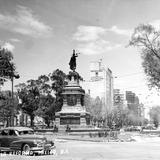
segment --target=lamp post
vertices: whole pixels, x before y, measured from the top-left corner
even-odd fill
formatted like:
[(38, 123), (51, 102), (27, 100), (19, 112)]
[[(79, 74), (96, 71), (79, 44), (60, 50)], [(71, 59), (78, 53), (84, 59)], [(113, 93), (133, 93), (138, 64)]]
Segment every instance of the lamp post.
[(19, 74), (15, 74), (12, 66), (11, 65), (10, 63), (11, 69), (11, 77), (10, 75), (11, 83), (11, 100), (13, 107), (12, 105), (13, 109), (12, 107), (11, 118), (11, 126), (14, 126), (14, 78), (19, 79), (20, 78)]
[(18, 79), (19, 78), (20, 78), (19, 74), (15, 73), (15, 71), (14, 64), (11, 62), (10, 61), (8, 58), (3, 55), (4, 53), (5, 55), (5, 49), (1, 49), (0, 47), (0, 53), (1, 51), (2, 55), (0, 55), (0, 59), (1, 65), (0, 70), (2, 77), (6, 77), (4, 78), (0, 78), (3, 79), (10, 79), (11, 81), (11, 100), (12, 108), (11, 112), (10, 125), (13, 126), (14, 126), (14, 78)]

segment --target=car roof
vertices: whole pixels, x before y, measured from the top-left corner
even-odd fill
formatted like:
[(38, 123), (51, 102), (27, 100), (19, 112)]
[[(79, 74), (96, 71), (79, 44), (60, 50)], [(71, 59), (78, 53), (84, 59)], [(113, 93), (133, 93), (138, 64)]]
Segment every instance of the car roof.
[(8, 129), (6, 130), (10, 130), (13, 129), (11, 130), (24, 131), (32, 131), (34, 130), (28, 127), (5, 127), (7, 128), (3, 128), (0, 130)]

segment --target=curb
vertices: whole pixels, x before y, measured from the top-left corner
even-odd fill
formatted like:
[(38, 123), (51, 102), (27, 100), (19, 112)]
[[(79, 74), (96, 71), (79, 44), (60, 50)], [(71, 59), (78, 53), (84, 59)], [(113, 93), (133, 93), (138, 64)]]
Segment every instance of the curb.
[(69, 140), (78, 141), (82, 141), (95, 142), (119, 142), (116, 140), (106, 140), (108, 139), (103, 140), (105, 139), (101, 140), (87, 139), (82, 139), (68, 138), (57, 138), (55, 139), (64, 140)]

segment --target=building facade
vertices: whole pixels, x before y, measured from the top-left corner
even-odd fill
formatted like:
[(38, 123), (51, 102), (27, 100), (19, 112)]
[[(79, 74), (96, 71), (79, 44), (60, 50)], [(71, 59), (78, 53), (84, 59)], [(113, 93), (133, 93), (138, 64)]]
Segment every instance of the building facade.
[(114, 106), (120, 105), (124, 106), (125, 104), (125, 97), (124, 93), (122, 93), (120, 89), (114, 89)]
[(126, 98), (128, 109), (131, 111), (137, 116), (141, 115), (142, 114), (138, 112), (140, 112), (140, 106), (139, 99), (137, 95), (131, 91), (126, 91)]
[(90, 62), (90, 77), (89, 81), (85, 82), (84, 81), (82, 85), (88, 93), (92, 98), (96, 98), (97, 96), (101, 99), (103, 103), (103, 107), (102, 109), (104, 114), (113, 107), (113, 78), (112, 71), (108, 68), (103, 65), (102, 66), (102, 61), (93, 61), (95, 62)]

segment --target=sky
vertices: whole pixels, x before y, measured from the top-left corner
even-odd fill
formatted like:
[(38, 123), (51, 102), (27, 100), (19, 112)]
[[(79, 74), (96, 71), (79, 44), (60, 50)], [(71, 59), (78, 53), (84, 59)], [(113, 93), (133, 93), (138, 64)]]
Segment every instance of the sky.
[[(0, 45), (12, 51), (17, 70), (20, 75), (20, 79), (15, 79), (14, 84), (25, 82), (30, 79), (35, 79), (41, 75), (50, 73), (58, 68), (62, 70), (66, 73), (70, 70), (68, 64), (74, 48), (79, 53), (80, 53), (77, 59), (77, 71), (85, 80), (89, 80), (89, 65), (91, 61), (102, 59), (103, 64), (112, 70), (114, 79), (114, 87), (124, 90), (130, 90), (134, 92), (139, 96), (141, 101), (146, 104), (160, 104), (160, 98), (155, 91), (148, 91), (146, 78), (141, 65), (142, 60), (141, 59), (140, 52), (137, 48), (127, 47), (132, 33), (135, 27), (143, 23), (150, 23), (156, 26), (160, 25), (160, 0), (78, 0), (0, 0)], [(9, 82), (5, 84), (4, 88), (10, 88), (10, 84)]]

